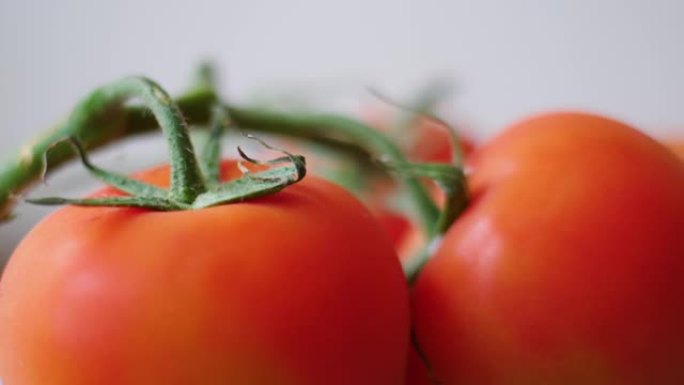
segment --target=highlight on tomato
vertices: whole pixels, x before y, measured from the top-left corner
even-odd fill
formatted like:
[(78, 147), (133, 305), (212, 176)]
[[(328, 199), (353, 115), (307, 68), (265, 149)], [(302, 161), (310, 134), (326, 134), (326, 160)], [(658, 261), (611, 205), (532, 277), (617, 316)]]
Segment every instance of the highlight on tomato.
[(684, 382), (684, 258), (684, 166), (669, 150), (626, 124), (607, 118), (585, 113), (563, 112), (539, 115), (517, 123), (475, 151), (467, 160), (470, 170), (470, 205), (446, 234), (438, 250), (421, 271), (412, 290), (414, 331), (437, 379), (446, 384), (678, 384)]

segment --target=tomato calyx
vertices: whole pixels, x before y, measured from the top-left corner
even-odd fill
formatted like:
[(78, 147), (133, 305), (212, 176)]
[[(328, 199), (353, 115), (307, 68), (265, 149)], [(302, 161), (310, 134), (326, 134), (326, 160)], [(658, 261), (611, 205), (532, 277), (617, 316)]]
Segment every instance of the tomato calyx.
[[(44, 205), (59, 205), (66, 204), (86, 206), (134, 207), (162, 211), (169, 211), (199, 209), (269, 195), (301, 180), (306, 174), (305, 157), (280, 150), (286, 155), (267, 161), (258, 161), (248, 156), (238, 146), (238, 151), (243, 161), (267, 167), (254, 172), (238, 163), (243, 174), (240, 178), (220, 183), (220, 166), (221, 160), (220, 139), (229, 122), (227, 110), (218, 104), (212, 111), (210, 137), (198, 161), (189, 136), (187, 125), (183, 120), (179, 109), (164, 90), (151, 80), (140, 77), (133, 77), (105, 86), (91, 94), (82, 104), (89, 105), (95, 97), (98, 101), (104, 95), (114, 105), (134, 96), (140, 97), (155, 116), (168, 142), (170, 155), (171, 183), (168, 190), (119, 174), (99, 168), (90, 161), (81, 141), (73, 135), (57, 141), (51, 148), (63, 142), (70, 144), (89, 173), (105, 183), (129, 195), (78, 199), (55, 197), (27, 199), (29, 203)], [(71, 120), (81, 119), (78, 107), (72, 115)], [(271, 150), (278, 150), (253, 137), (249, 136)]]
[[(451, 146), (451, 163), (441, 163), (385, 162), (385, 166), (391, 171), (403, 177), (424, 178), (430, 180), (441, 190), (443, 197), (443, 202), (433, 223), (425, 232), (425, 238), (429, 241), (415, 255), (405, 260), (402, 265), (409, 285), (414, 283), (423, 267), (428, 261), (440, 244), (443, 236), (454, 222), (466, 209), (469, 203), (469, 197), (465, 172), (463, 165), (463, 156), (460, 141), (455, 131), (448, 129), (449, 139)], [(425, 111), (417, 111), (413, 113), (424, 119), (429, 119), (442, 126), (448, 128), (448, 124), (435, 116)]]

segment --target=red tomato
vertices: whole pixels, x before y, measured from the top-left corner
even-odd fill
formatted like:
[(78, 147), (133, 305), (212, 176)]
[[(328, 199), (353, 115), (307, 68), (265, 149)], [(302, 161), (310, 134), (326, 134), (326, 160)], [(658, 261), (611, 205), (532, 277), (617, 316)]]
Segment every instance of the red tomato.
[(408, 364), (406, 376), (406, 384), (417, 385), (434, 385), (430, 377), (429, 370), (426, 365), (420, 357), (415, 348), (411, 347), (408, 354)]
[[(376, 222), (357, 200), (340, 188), (309, 176), (300, 183), (268, 197), (195, 211), (156, 212), (137, 209), (65, 207), (44, 220), (25, 238), (12, 257), (0, 283), (0, 375), (6, 385), (207, 384), (400, 384), (404, 379), (409, 326), (408, 291), (396, 255)], [(168, 169), (162, 168), (140, 174), (141, 179), (160, 185), (168, 184)], [(223, 165), (226, 179), (239, 174), (233, 162)]]
[(408, 217), (404, 215), (389, 209), (376, 209), (373, 213), (376, 218), (389, 237), (396, 250), (399, 250), (402, 245), (413, 230), (414, 226), (411, 222)]
[(555, 113), (535, 117), (518, 123), (470, 156), (472, 204), (446, 235), (440, 249), (419, 276), (412, 294), (415, 327), (419, 340), (436, 371), (437, 377), (446, 384), (684, 384), (684, 175), (682, 163), (655, 141), (617, 121), (582, 113)]

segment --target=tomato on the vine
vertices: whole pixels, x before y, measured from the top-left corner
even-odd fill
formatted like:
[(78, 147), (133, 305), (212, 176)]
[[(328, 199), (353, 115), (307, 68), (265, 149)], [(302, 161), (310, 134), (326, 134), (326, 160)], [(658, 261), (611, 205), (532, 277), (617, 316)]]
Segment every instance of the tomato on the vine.
[(472, 171), (469, 183), (473, 201), (464, 214), (448, 231), (439, 250), (423, 269), (412, 292), (413, 318), (418, 339), (440, 381), (446, 384), (684, 384), (684, 179), (683, 164), (659, 143), (618, 121), (583, 113), (550, 113), (519, 122), (474, 152), (467, 161)]
[[(0, 376), (6, 385), (180, 384), (341, 384), (400, 384), (403, 380), (408, 342), (409, 318), (407, 286), (393, 248), (369, 212), (345, 190), (312, 176), (268, 197), (197, 210), (163, 212), (129, 208), (99, 208), (65, 207), (46, 218), (29, 233), (11, 258), (0, 283)], [(168, 185), (168, 169), (164, 167), (138, 174), (139, 179), (161, 186)], [(241, 175), (232, 161), (222, 167), (224, 180)], [(109, 187), (97, 196), (118, 194)]]

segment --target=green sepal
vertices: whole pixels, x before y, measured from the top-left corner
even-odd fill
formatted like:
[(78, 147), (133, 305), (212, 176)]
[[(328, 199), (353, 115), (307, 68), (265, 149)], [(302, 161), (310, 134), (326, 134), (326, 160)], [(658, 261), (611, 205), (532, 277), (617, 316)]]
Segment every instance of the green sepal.
[(462, 169), (451, 165), (438, 163), (407, 163), (385, 163), (389, 170), (403, 176), (420, 177), (425, 177), (434, 181), (446, 195), (446, 199), (444, 207), (440, 211), (439, 215), (430, 235), (431, 236), (443, 234), (466, 208), (468, 200), (467, 195), (466, 179)]
[(225, 130), (229, 123), (229, 117), (225, 108), (220, 105), (216, 105), (212, 110), (209, 137), (202, 150), (200, 158), (200, 167), (207, 183), (210, 188), (220, 183), (221, 159), (221, 139)]
[(71, 136), (65, 139), (74, 149), (80, 158), (82, 164), (88, 170), (90, 174), (106, 184), (129, 194), (142, 198), (151, 198), (166, 199), (168, 195), (167, 191), (153, 185), (142, 182), (124, 175), (104, 170), (91, 163), (82, 144), (77, 138)]
[(422, 269), (441, 242), (442, 237), (454, 222), (464, 211), (468, 205), (467, 185), (465, 176), (461, 168), (446, 164), (428, 163), (421, 164), (411, 163), (385, 164), (392, 171), (406, 177), (425, 177), (433, 180), (445, 194), (445, 203), (440, 212), (434, 225), (428, 235), (428, 244), (415, 255), (402, 263), (404, 272), (409, 284), (413, 283)]
[(403, 104), (396, 101), (375, 89), (369, 89), (371, 94), (383, 102), (398, 109), (402, 112), (394, 125), (393, 132), (397, 135), (402, 135), (411, 134), (411, 130), (419, 119), (433, 114), (437, 106), (448, 98), (453, 93), (454, 89), (453, 85), (446, 79), (435, 78), (428, 83), (421, 89), (414, 94), (418, 96), (413, 101), (407, 104)]
[[(93, 165), (88, 158), (82, 145), (74, 136), (64, 139), (75, 149), (87, 170), (96, 177), (109, 185), (132, 195), (123, 197), (107, 197), (78, 199), (54, 197), (27, 199), (26, 202), (41, 205), (61, 205), (68, 204), (82, 206), (135, 207), (163, 211), (198, 209), (250, 199), (275, 193), (303, 179), (306, 173), (306, 165), (304, 156), (292, 154), (282, 150), (287, 155), (266, 161), (258, 161), (246, 155), (239, 146), (238, 152), (246, 162), (258, 165), (268, 165), (273, 167), (262, 171), (252, 172), (238, 162), (238, 166), (244, 172), (242, 177), (222, 184), (218, 181), (219, 175), (216, 175), (217, 181), (212, 183), (209, 190), (199, 195), (190, 204), (171, 199), (168, 191), (128, 177), (101, 169)], [(210, 150), (213, 154), (205, 165), (220, 171), (220, 150)], [(248, 134), (249, 139), (253, 139), (270, 149), (279, 150), (256, 138)], [(218, 146), (220, 134), (215, 139)], [(222, 133), (222, 128), (216, 131)]]
[(169, 211), (178, 210), (183, 204), (177, 202), (173, 202), (165, 198), (147, 197), (133, 197), (125, 196), (123, 197), (112, 197), (92, 198), (76, 199), (56, 197), (48, 197), (42, 198), (26, 199), (26, 202), (39, 205), (64, 205), (66, 204), (80, 206), (96, 206), (119, 207), (144, 208), (159, 211)]
[(55, 197), (38, 198), (25, 200), (29, 203), (41, 205), (61, 205), (68, 204), (80, 206), (101, 206), (145, 208), (160, 211), (169, 211), (189, 209), (200, 209), (218, 205), (242, 201), (276, 193), (284, 188), (301, 180), (306, 175), (305, 160), (303, 156), (292, 155), (261, 163), (290, 162), (286, 165), (258, 172), (248, 172), (238, 179), (216, 186), (210, 191), (199, 195), (192, 204), (188, 205), (170, 200), (164, 197), (136, 196), (75, 199)]
[[(207, 192), (200, 194), (192, 204), (192, 208), (197, 209), (228, 203), (237, 202), (272, 194), (279, 191), (292, 184), (297, 183), (306, 175), (305, 161), (303, 156), (292, 155), (285, 158), (278, 158), (277, 161), (289, 160), (289, 164), (282, 166), (258, 172), (250, 172), (246, 173), (240, 178), (220, 185)], [(263, 163), (271, 163), (277, 160), (273, 160)]]

